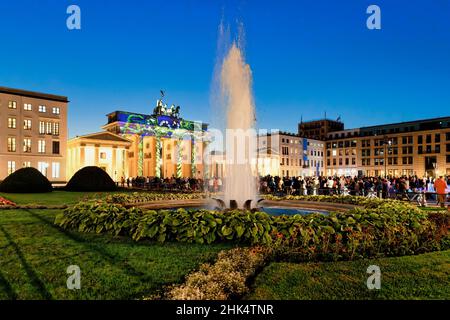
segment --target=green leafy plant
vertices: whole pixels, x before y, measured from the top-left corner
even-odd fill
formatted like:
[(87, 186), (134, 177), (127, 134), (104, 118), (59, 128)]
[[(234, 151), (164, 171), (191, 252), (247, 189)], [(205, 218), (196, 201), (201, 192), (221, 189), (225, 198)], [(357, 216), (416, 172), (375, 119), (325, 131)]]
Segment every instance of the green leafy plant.
[(132, 193), (116, 193), (107, 195), (103, 200), (108, 203), (125, 204), (135, 204), (155, 201), (170, 200), (183, 200), (200, 199), (204, 199), (208, 196), (204, 193), (167, 193), (145, 192), (134, 192)]
[(271, 246), (277, 250), (279, 258), (286, 260), (336, 260), (380, 256), (388, 256), (414, 254), (449, 248), (449, 239), (450, 213), (444, 211), (426, 212), (412, 205), (396, 201), (380, 201), (376, 207), (373, 202), (364, 207), (357, 207), (346, 212), (332, 212), (328, 215), (316, 213), (305, 215), (291, 215), (271, 216), (263, 212), (236, 210), (222, 212), (211, 210), (144, 210), (133, 207), (128, 209), (119, 204), (102, 201), (85, 201), (67, 209), (55, 219), (56, 224), (67, 229), (74, 229), (82, 232), (111, 233), (115, 235), (129, 236), (136, 241), (145, 239), (162, 242), (173, 241), (196, 243), (232, 242), (246, 244)]

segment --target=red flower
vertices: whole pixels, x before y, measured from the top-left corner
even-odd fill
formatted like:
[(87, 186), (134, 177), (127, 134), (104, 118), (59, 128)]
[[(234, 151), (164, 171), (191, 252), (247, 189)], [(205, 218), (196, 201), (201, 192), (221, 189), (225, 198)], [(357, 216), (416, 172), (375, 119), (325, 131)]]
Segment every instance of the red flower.
[(6, 205), (15, 206), (17, 205), (13, 202), (2, 197), (0, 197), (0, 205)]

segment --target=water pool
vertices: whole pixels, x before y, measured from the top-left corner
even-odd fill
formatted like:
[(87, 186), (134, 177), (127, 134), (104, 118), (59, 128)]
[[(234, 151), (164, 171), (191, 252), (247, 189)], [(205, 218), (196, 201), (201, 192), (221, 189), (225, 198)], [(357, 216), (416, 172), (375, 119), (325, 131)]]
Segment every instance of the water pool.
[(328, 216), (329, 212), (324, 210), (310, 209), (297, 208), (275, 207), (261, 207), (257, 209), (271, 215), (275, 216), (286, 215), (297, 215), (295, 214), (305, 215), (313, 213), (318, 213), (323, 214)]
[[(296, 208), (290, 207), (276, 207), (272, 206), (270, 207), (260, 207), (256, 209), (259, 211), (264, 212), (268, 214), (273, 216), (288, 215), (294, 215), (298, 214), (302, 215), (306, 215), (314, 213), (318, 213), (323, 214), (328, 216), (329, 212), (325, 210), (313, 209)], [(198, 207), (196, 206), (194, 207), (185, 207), (182, 209), (189, 210), (201, 210), (208, 209), (212, 210), (213, 208)], [(174, 211), (178, 210), (178, 208), (169, 208), (165, 210), (169, 210)]]

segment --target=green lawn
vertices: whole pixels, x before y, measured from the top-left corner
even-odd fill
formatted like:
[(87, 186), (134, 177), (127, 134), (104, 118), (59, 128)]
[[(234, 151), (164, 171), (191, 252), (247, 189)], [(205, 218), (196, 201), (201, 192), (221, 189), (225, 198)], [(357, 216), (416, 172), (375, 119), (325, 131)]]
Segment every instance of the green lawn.
[[(246, 299), (277, 299), (285, 300), (296, 299), (300, 300), (321, 299), (450, 299), (450, 250), (420, 255), (345, 262), (315, 263), (273, 263), (268, 266), (256, 278), (253, 291)], [(369, 265), (378, 265), (381, 270), (381, 290), (369, 290), (366, 285), (368, 275), (366, 271)]]
[(20, 194), (8, 193), (0, 193), (0, 197), (2, 197), (12, 201), (18, 204), (24, 205), (28, 204), (49, 205), (61, 205), (68, 204), (66, 205), (74, 204), (85, 198), (99, 198), (107, 194), (113, 193), (115, 192), (74, 192), (58, 191), (54, 191), (49, 193), (34, 193), (30, 194), (24, 193)]
[[(0, 214), (0, 299), (132, 299), (150, 295), (158, 291), (165, 285), (183, 281), (184, 276), (204, 262), (214, 260), (218, 250), (230, 248), (230, 245), (203, 245), (172, 243), (162, 244), (143, 242), (136, 243), (126, 239), (116, 239), (110, 236), (77, 233), (59, 229), (52, 224), (57, 210), (2, 210)], [(78, 265), (81, 269), (81, 290), (67, 290), (66, 285), (67, 277), (66, 270), (69, 265)], [(57, 202), (58, 198), (67, 200), (67, 195), (55, 192), (51, 201)], [(29, 199), (39, 200), (39, 195), (30, 195)]]

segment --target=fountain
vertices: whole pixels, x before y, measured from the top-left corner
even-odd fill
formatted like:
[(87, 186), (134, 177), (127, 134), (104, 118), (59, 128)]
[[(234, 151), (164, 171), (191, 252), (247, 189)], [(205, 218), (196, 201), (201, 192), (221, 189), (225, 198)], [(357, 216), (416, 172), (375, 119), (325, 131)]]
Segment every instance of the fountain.
[(256, 157), (255, 109), (251, 86), (252, 82), (252, 77), (249, 65), (245, 63), (242, 51), (234, 42), (221, 64), (220, 81), (222, 98), (225, 103), (226, 121), (226, 162), (225, 167), (226, 175), (224, 195), (224, 202), (219, 202), (221, 206), (228, 205), (232, 209), (241, 208), (250, 209), (253, 202), (256, 206), (256, 178), (252, 172), (251, 163)]

